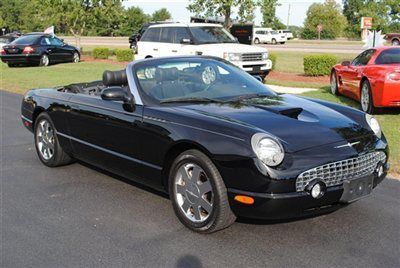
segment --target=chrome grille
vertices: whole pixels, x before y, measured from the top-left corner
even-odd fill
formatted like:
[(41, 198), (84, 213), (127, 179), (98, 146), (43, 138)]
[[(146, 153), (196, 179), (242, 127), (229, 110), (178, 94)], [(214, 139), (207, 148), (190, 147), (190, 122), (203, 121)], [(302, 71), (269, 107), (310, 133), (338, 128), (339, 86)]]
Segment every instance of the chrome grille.
[(244, 61), (262, 61), (262, 53), (245, 53), (241, 55), (241, 60)]
[(310, 169), (304, 172), (299, 175), (296, 181), (296, 191), (304, 191), (305, 187), (312, 181), (316, 179), (323, 181), (326, 185), (328, 187), (342, 184), (344, 180), (354, 179), (368, 175), (372, 174), (374, 171), (378, 162), (384, 163), (386, 159), (386, 155), (383, 151), (366, 154), (355, 158), (353, 158), (327, 164)]

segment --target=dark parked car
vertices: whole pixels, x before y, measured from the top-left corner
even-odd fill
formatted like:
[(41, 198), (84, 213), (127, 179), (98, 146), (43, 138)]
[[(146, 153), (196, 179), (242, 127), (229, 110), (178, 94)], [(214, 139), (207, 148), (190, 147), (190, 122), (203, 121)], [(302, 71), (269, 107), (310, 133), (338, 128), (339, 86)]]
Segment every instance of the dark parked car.
[(177, 216), (183, 224), (194, 231), (208, 233), (222, 229), (232, 224), (237, 216), (268, 219), (291, 218), (328, 212), (368, 195), (385, 178), (388, 168), (388, 145), (376, 119), (358, 110), (333, 103), (286, 94), (280, 95), (272, 91), (247, 73), (219, 58), (194, 56), (146, 59), (130, 63), (125, 70), (113, 72), (106, 70), (101, 81), (71, 85), (53, 89), (30, 90), (24, 97), (21, 110), (23, 124), (33, 133), (38, 156), (45, 166), (53, 167), (67, 164), (77, 159), (168, 193)]
[(80, 62), (80, 53), (78, 49), (65, 43), (60, 39), (54, 36), (42, 33), (32, 33), (23, 36), (15, 40), (8, 45), (5, 45), (1, 50), (1, 60), (9, 65), (10, 68), (22, 64), (29, 64), (43, 66), (48, 66), (49, 64), (61, 62)]
[(400, 44), (400, 33), (388, 33), (390, 34), (386, 34), (384, 38), (386, 41), (394, 46), (399, 46)]

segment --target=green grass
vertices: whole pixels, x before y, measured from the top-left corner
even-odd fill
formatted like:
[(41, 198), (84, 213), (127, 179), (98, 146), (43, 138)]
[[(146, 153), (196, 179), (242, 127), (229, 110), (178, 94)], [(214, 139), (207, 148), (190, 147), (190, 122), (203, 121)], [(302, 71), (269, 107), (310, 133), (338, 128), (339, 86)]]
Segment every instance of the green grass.
[[(378, 120), (385, 135), (388, 141), (390, 148), (390, 156), (389, 160), (391, 165), (391, 174), (400, 174), (400, 110), (385, 110), (384, 113), (374, 115)], [(360, 104), (346, 97), (339, 96), (339, 97), (332, 95), (328, 86), (316, 91), (308, 92), (301, 95), (305, 96), (335, 102), (352, 107), (359, 108)]]
[(298, 44), (317, 45), (322, 45), (320, 44), (327, 45), (361, 45), (365, 44), (361, 41), (351, 40), (311, 40), (298, 39), (294, 40), (288, 40), (287, 43), (289, 44), (293, 43), (294, 44)]
[(52, 87), (74, 83), (98, 80), (101, 80), (104, 70), (115, 70), (122, 69), (124, 65), (119, 65), (100, 62), (81, 62), (79, 63), (72, 63), (52, 65), (48, 67), (25, 67), (9, 68), (5, 63), (0, 63), (0, 89), (6, 90), (23, 94), (28, 90), (34, 88)]
[[(279, 72), (290, 73), (304, 73), (303, 61), (304, 55), (319, 54), (325, 54), (323, 53), (298, 52), (275, 51), (272, 53), (277, 55), (277, 62), (275, 70)], [(339, 62), (352, 59), (357, 55), (355, 54), (350, 54), (342, 53), (344, 54), (333, 53), (329, 53), (337, 56)]]

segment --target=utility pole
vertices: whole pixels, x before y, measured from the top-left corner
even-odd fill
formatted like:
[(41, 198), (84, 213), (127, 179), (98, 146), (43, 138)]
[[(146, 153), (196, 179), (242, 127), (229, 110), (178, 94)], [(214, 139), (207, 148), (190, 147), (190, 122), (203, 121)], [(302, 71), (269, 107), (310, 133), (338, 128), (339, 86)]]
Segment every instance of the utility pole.
[(288, 10), (287, 23), (287, 27), (286, 27), (288, 30), (289, 26), (290, 12), (291, 8), (291, 3), (289, 3), (288, 6)]

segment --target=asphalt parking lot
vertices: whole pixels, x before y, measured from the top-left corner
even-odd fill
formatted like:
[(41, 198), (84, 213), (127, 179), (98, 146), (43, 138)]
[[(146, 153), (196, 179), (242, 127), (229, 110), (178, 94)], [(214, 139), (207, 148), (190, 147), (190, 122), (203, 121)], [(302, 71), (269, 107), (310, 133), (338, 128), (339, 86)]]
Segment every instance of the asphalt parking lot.
[(229, 228), (211, 235), (199, 235), (188, 230), (179, 223), (167, 198), (147, 189), (79, 163), (55, 169), (44, 167), (36, 157), (32, 134), (25, 130), (20, 121), (20, 106), (21, 96), (0, 91), (1, 144), (1, 257), (1, 267), (228, 267), (400, 267), (400, 180), (386, 179), (370, 196), (334, 213), (318, 217), (279, 223), (240, 220)]

